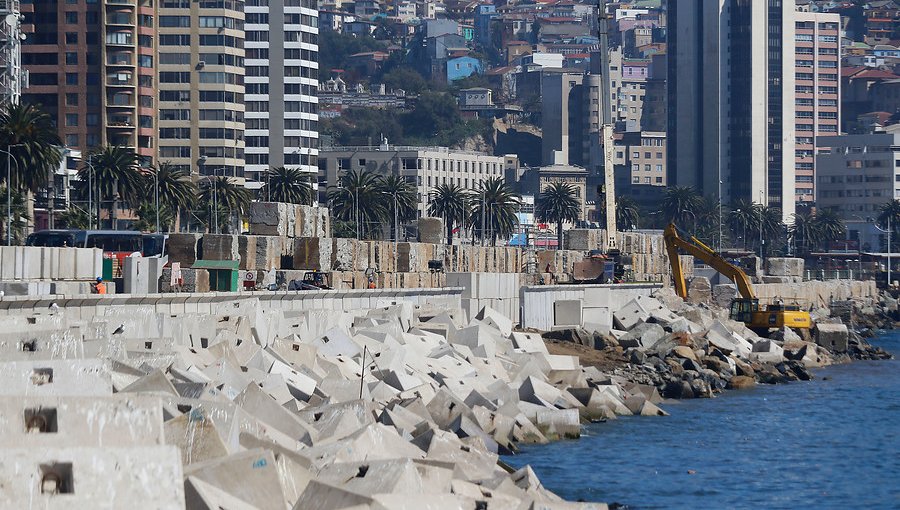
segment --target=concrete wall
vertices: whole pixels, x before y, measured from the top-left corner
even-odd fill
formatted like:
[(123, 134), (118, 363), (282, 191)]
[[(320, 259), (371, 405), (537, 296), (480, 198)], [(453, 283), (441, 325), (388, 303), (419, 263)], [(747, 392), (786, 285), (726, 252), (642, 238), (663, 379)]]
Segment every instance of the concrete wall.
[[(637, 296), (648, 296), (662, 286), (657, 284), (635, 284), (631, 285), (568, 285), (546, 286), (526, 286), (520, 288), (520, 323), (522, 327), (548, 331), (557, 326), (578, 326), (587, 324), (601, 328), (612, 326), (612, 314)], [(572, 317), (576, 317), (577, 323), (573, 323)]]
[(355, 311), (372, 309), (400, 302), (406, 302), (416, 305), (444, 305), (459, 308), (461, 303), (462, 288), (440, 288), (436, 289), (398, 289), (311, 291), (247, 292), (235, 293), (221, 292), (199, 293), (172, 293), (148, 295), (92, 295), (72, 296), (6, 297), (0, 301), (0, 316), (40, 314), (46, 314), (51, 304), (56, 303), (65, 314), (66, 318), (89, 319), (95, 316), (108, 314), (108, 309), (123, 314), (144, 314), (149, 311), (166, 314), (195, 313), (211, 314), (219, 310), (223, 303), (239, 303), (245, 301), (258, 300), (261, 310), (316, 310)]
[(846, 300), (852, 298), (865, 298), (876, 297), (878, 293), (875, 281), (835, 280), (828, 281), (809, 281), (801, 283), (777, 284), (754, 284), (754, 290), (761, 301), (768, 301), (777, 297), (798, 299), (805, 304), (828, 307), (831, 300)]
[(501, 313), (515, 323), (519, 322), (519, 291), (523, 275), (514, 273), (503, 274), (491, 273), (446, 273), (446, 283), (448, 287), (458, 287), (462, 289), (461, 300), (462, 309), (469, 321), (483, 308), (487, 306)]
[(66, 281), (91, 280), (102, 274), (102, 250), (93, 248), (62, 248), (15, 246), (1, 246), (0, 251), (0, 281), (4, 282), (26, 280), (31, 281), (46, 280), (62, 280)]

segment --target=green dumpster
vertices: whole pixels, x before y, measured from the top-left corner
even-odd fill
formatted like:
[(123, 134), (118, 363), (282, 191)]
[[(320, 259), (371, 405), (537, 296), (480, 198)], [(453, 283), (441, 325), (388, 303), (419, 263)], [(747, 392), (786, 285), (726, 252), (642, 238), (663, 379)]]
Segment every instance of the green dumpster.
[(194, 269), (204, 269), (208, 271), (211, 291), (215, 291), (234, 292), (238, 290), (239, 272), (239, 262), (230, 260), (196, 260), (192, 267)]

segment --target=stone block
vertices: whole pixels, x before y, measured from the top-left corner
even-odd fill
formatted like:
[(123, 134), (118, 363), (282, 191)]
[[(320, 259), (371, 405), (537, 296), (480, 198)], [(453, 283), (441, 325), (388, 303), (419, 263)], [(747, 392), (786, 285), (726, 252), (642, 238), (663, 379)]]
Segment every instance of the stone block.
[(629, 330), (638, 324), (647, 320), (650, 316), (649, 312), (643, 308), (639, 300), (634, 299), (613, 313), (613, 323), (617, 329), (624, 330)]
[(294, 209), (289, 209), (290, 204), (270, 202), (252, 202), (250, 208), (250, 233), (256, 235), (281, 236), (289, 237), (294, 235), (294, 231), (291, 227), (295, 224), (296, 220)]
[(846, 325), (840, 324), (818, 323), (815, 327), (815, 340), (818, 345), (835, 352), (846, 352), (848, 348), (849, 333)]
[(294, 239), (294, 248), (292, 269), (299, 269), (331, 271), (332, 247), (332, 239), (314, 237), (312, 238), (298, 238)]
[(439, 244), (444, 243), (444, 226), (441, 218), (429, 217), (423, 217), (418, 220), (418, 241), (422, 243)]
[(771, 257), (766, 260), (766, 273), (771, 276), (802, 277), (805, 269), (803, 258)]
[(231, 261), (239, 259), (238, 244), (238, 236), (227, 234), (205, 234), (202, 239), (202, 257), (206, 260), (227, 260)]
[(688, 286), (688, 302), (692, 304), (709, 303), (712, 297), (712, 288), (708, 278), (701, 276), (696, 276), (690, 279)]
[(253, 270), (258, 269), (256, 258), (257, 253), (256, 246), (258, 237), (256, 236), (241, 235), (237, 238), (239, 265), (239, 269), (244, 270)]
[(167, 245), (170, 263), (175, 262), (182, 264), (183, 267), (189, 267), (198, 259), (203, 257), (200, 251), (200, 241), (202, 238), (202, 234), (186, 233), (171, 233), (167, 241)]
[(720, 284), (713, 286), (712, 292), (712, 302), (718, 306), (724, 308), (729, 308), (733, 299), (737, 297), (737, 292), (735, 284)]

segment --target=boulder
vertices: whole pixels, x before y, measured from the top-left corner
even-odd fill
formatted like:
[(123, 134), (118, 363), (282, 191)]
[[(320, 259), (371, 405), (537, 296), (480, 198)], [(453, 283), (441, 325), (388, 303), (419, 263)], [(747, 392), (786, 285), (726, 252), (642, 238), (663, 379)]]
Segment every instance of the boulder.
[(766, 271), (767, 275), (779, 277), (802, 277), (804, 272), (804, 260), (801, 258), (771, 257), (766, 260)]
[(624, 348), (651, 348), (667, 334), (661, 325), (653, 323), (641, 323), (635, 327), (618, 340), (620, 345)]
[(689, 359), (694, 361), (698, 361), (697, 357), (693, 350), (689, 346), (684, 346), (678, 345), (671, 350), (672, 354), (680, 358), (685, 359)]
[(696, 276), (690, 280), (688, 287), (688, 302), (692, 304), (709, 303), (712, 297), (712, 288), (708, 277)]
[(747, 376), (742, 375), (738, 375), (731, 378), (728, 383), (727, 386), (728, 389), (746, 389), (754, 387), (756, 384), (755, 378)]

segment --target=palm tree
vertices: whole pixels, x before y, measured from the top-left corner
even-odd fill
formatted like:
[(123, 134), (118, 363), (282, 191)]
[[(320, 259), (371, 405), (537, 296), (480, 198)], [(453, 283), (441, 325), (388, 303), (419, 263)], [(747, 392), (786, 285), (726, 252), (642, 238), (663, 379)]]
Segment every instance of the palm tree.
[(89, 182), (93, 185), (97, 202), (97, 214), (99, 219), (103, 201), (107, 201), (110, 221), (110, 228), (116, 228), (116, 212), (119, 200), (136, 202), (145, 193), (143, 177), (139, 169), (139, 158), (133, 150), (122, 146), (106, 146), (93, 150), (89, 155), (90, 165), (86, 165), (79, 170), (78, 174), (82, 195), (87, 196)]
[(200, 203), (204, 206), (201, 211), (207, 215), (207, 229), (211, 224), (209, 220), (213, 218), (211, 211), (216, 208), (215, 214), (219, 215), (219, 220), (224, 213), (226, 219), (225, 224), (227, 233), (231, 231), (233, 215), (238, 216), (235, 225), (239, 230), (240, 218), (248, 211), (252, 198), (251, 192), (242, 186), (233, 183), (229, 177), (221, 176), (203, 180), (200, 186), (198, 196)]
[(779, 208), (765, 205), (761, 205), (757, 207), (758, 220), (757, 225), (757, 235), (761, 233), (760, 238), (761, 244), (759, 245), (760, 253), (760, 257), (765, 257), (765, 243), (773, 247), (777, 245), (785, 231), (785, 226), (782, 222), (782, 214)]
[(457, 185), (452, 184), (440, 184), (433, 188), (429, 195), (428, 215), (443, 218), (447, 232), (447, 244), (452, 246), (454, 227), (458, 225), (464, 225), (471, 212), (471, 201), (468, 191)]
[(697, 208), (694, 212), (696, 217), (697, 224), (694, 235), (699, 239), (710, 245), (714, 245), (718, 246), (717, 240), (720, 231), (719, 224), (724, 214), (723, 207), (717, 199), (711, 196), (705, 196), (700, 199)]
[[(0, 197), (5, 209), (8, 199), (10, 200), (11, 220), (11, 225), (9, 229), (12, 238), (13, 244), (19, 245), (24, 244), (26, 233), (30, 218), (27, 208), (26, 200), (22, 193), (14, 189), (12, 191), (12, 196), (8, 198), (9, 188), (3, 186), (0, 190)], [(5, 218), (3, 237), (5, 238), (7, 234)]]
[(698, 217), (695, 215), (701, 206), (702, 198), (693, 187), (685, 186), (674, 186), (666, 188), (661, 205), (661, 211), (667, 222), (682, 223), (686, 223), (689, 216), (693, 221), (693, 229), (696, 230)]
[[(197, 187), (191, 179), (188, 172), (167, 162), (160, 164), (156, 171), (156, 178), (152, 180), (151, 185), (158, 185), (158, 192), (161, 216), (161, 224), (167, 226), (167, 230), (172, 230), (170, 226), (174, 224), (174, 231), (178, 231), (180, 227), (181, 212), (192, 208), (196, 199)], [(167, 211), (165, 216), (171, 221), (163, 221), (163, 211)]]
[(563, 224), (577, 222), (581, 216), (581, 205), (575, 196), (575, 188), (567, 183), (551, 183), (540, 195), (536, 204), (536, 216), (539, 221), (557, 224), (558, 250), (563, 248)]
[(495, 247), (497, 237), (509, 239), (514, 233), (518, 222), (517, 212), (522, 198), (503, 179), (494, 177), (481, 182), (477, 194), (477, 201), (473, 210), (470, 224), (475, 228), (478, 228), (482, 240), (489, 238)]
[(798, 212), (794, 214), (793, 223), (789, 226), (788, 231), (797, 245), (797, 250), (799, 255), (804, 255), (809, 253), (813, 247), (817, 246), (821, 242), (822, 234), (816, 221), (815, 215), (808, 212)]
[(746, 249), (748, 235), (752, 236), (757, 227), (759, 216), (757, 209), (759, 205), (755, 204), (748, 200), (741, 199), (732, 204), (731, 209), (727, 216), (727, 220), (733, 237), (742, 239), (742, 245)]
[(380, 231), (381, 223), (387, 216), (388, 207), (381, 192), (381, 176), (370, 171), (364, 170), (352, 170), (339, 176), (337, 185), (329, 187), (327, 194), (328, 199), (331, 204), (331, 213), (338, 221), (352, 222), (355, 235), (360, 238), (368, 238)]
[(415, 218), (417, 201), (416, 198), (416, 193), (412, 185), (404, 178), (398, 175), (392, 175), (382, 178), (379, 184), (380, 191), (388, 201), (388, 219), (391, 224), (391, 239), (398, 239), (398, 234), (397, 230), (400, 225)]
[(833, 241), (845, 239), (846, 233), (846, 226), (842, 220), (833, 209), (818, 209), (815, 215), (815, 222), (817, 230), (820, 232), (822, 242), (829, 243)]
[[(157, 213), (155, 199), (143, 200), (134, 208), (134, 212), (138, 219), (133, 223), (132, 228), (139, 231), (146, 232), (156, 232), (156, 223)], [(164, 203), (160, 202), (159, 211), (159, 217), (160, 227), (172, 225), (175, 219), (172, 209), (166, 206)]]
[[(616, 217), (617, 229), (621, 231), (627, 231), (632, 229), (638, 227), (640, 218), (640, 208), (636, 202), (630, 197), (626, 196), (621, 196), (616, 198)], [(605, 214), (605, 209), (602, 210)]]
[(80, 207), (71, 204), (70, 207), (58, 215), (57, 219), (61, 228), (85, 230), (90, 228), (91, 220), (89, 216), (89, 211)]
[(309, 177), (298, 168), (277, 167), (267, 170), (266, 177), (266, 186), (267, 200), (278, 202), (309, 205), (313, 197), (312, 187), (308, 181)]
[[(4, 179), (9, 174), (12, 187), (19, 190), (26, 190), (29, 194), (26, 200), (26, 207), (29, 218), (33, 216), (33, 207), (32, 194), (52, 183), (49, 178), (53, 171), (58, 168), (62, 160), (62, 142), (50, 115), (33, 105), (20, 103), (5, 103), (0, 109), (0, 149), (9, 151), (14, 162), (7, 168), (7, 157), (0, 157), (0, 170)], [(52, 209), (52, 199), (49, 205)]]
[(900, 227), (900, 200), (894, 199), (881, 205), (879, 209), (879, 214), (877, 218), (877, 224), (883, 229), (891, 230), (891, 245), (894, 245), (897, 238), (896, 233)]

